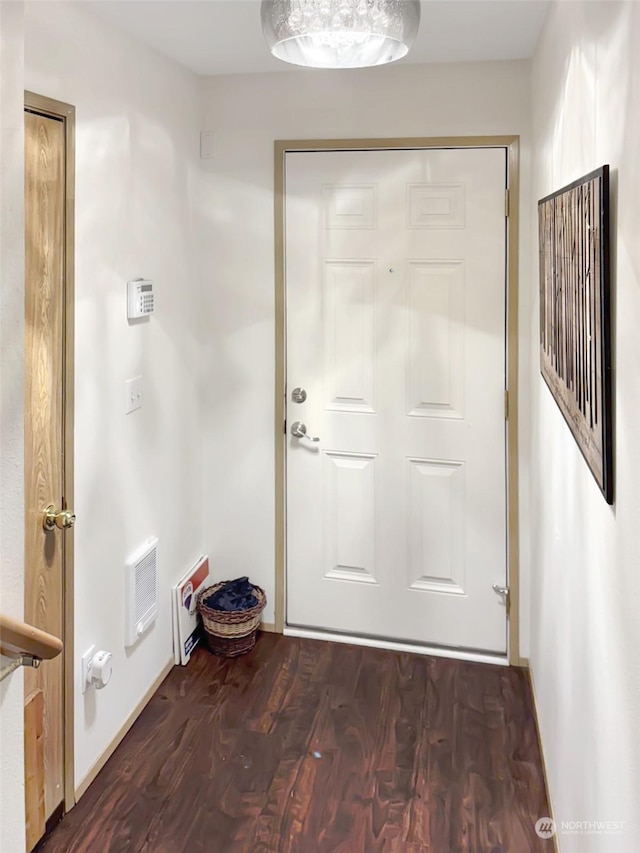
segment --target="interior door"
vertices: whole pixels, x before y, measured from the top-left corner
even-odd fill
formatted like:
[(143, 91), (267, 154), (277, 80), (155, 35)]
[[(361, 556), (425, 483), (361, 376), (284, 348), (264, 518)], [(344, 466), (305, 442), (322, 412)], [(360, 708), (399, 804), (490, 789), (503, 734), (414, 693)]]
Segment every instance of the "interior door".
[[(73, 524), (73, 516), (65, 510), (64, 452), (65, 420), (65, 129), (63, 120), (25, 110), (25, 621), (64, 640), (64, 586), (65, 528)], [(60, 807), (64, 796), (64, 687), (63, 656), (25, 671), (25, 753), (27, 850), (31, 850), (45, 832), (46, 823)], [(46, 530), (44, 516), (48, 507), (49, 517)]]
[(499, 148), (299, 152), (286, 154), (287, 475), (287, 624), (350, 634), (505, 654), (507, 607), (492, 586), (506, 584), (506, 464), (505, 455), (506, 149)]

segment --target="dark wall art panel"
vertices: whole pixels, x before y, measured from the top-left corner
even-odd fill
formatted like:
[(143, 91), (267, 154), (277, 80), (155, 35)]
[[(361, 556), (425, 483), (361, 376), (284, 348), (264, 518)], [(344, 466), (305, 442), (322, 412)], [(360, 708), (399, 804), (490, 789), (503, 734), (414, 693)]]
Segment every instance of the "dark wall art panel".
[(613, 503), (611, 354), (610, 324), (609, 207), (609, 166), (604, 166), (538, 202), (540, 266), (540, 340), (541, 372), (608, 503)]

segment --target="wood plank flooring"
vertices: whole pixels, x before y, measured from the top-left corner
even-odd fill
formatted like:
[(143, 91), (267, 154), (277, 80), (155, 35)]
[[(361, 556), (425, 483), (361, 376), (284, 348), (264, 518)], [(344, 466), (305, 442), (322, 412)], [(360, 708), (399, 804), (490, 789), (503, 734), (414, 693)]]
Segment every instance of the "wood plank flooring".
[(534, 821), (549, 814), (527, 675), (521, 670), (264, 634), (250, 654), (234, 660), (217, 658), (198, 648), (187, 668), (175, 667), (83, 799), (64, 819), (41, 848), (42, 853), (359, 853), (534, 853), (553, 850), (553, 844), (535, 836)]

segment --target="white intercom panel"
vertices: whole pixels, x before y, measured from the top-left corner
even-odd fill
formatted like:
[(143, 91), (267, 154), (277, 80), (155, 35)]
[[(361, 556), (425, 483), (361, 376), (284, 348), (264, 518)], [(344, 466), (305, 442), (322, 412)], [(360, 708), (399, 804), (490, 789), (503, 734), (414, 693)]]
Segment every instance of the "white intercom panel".
[(149, 316), (154, 313), (154, 296), (153, 281), (141, 279), (127, 281), (127, 312), (129, 320)]

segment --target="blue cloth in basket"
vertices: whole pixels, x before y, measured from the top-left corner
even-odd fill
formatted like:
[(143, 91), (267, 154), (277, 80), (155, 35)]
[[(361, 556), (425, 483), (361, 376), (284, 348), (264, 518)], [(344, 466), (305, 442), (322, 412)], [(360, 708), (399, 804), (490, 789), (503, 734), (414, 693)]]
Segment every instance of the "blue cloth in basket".
[(254, 607), (259, 603), (255, 595), (253, 586), (246, 576), (228, 582), (222, 586), (219, 590), (204, 599), (204, 604), (213, 609), (229, 612), (244, 611)]

